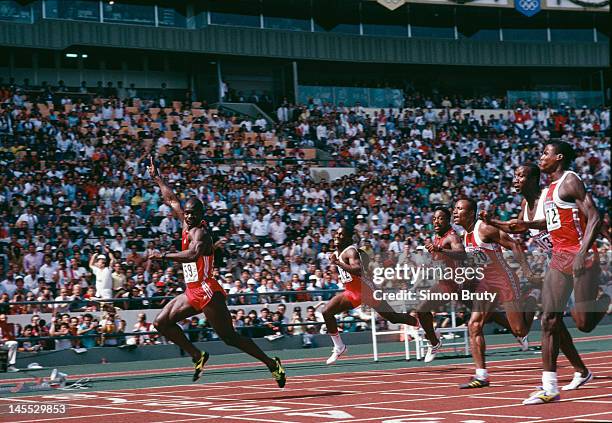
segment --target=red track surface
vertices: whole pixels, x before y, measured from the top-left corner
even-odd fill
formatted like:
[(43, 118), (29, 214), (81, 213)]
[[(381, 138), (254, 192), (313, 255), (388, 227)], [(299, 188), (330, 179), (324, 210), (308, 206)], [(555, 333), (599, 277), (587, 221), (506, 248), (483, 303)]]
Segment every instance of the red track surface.
[[(60, 417), (44, 416), (0, 415), (0, 421), (13, 422), (105, 422), (154, 423), (175, 421), (196, 422), (232, 421), (237, 422), (383, 422), (387, 423), (442, 422), (478, 423), (483, 422), (529, 422), (612, 421), (612, 353), (583, 353), (584, 360), (597, 377), (580, 390), (562, 393), (562, 403), (524, 407), (520, 402), (540, 383), (540, 359), (536, 358), (492, 362), (489, 366), (493, 382), (490, 388), (475, 390), (460, 390), (456, 387), (472, 374), (471, 365), (426, 367), (291, 377), (285, 390), (277, 389), (270, 379), (108, 391), (100, 391), (8, 398), (0, 398), (0, 404), (19, 403), (63, 402), (69, 405), (69, 415)], [(565, 360), (560, 359), (560, 385), (571, 379), (573, 371)]]
[[(91, 379), (129, 376), (146, 375), (152, 373), (149, 368), (144, 370), (115, 371), (91, 373), (71, 374), (68, 379), (72, 381), (86, 377)], [(215, 369), (246, 368), (254, 366), (260, 366), (260, 362), (255, 361), (245, 362), (211, 365), (205, 367), (210, 370)], [(295, 359), (283, 360), (284, 365), (319, 362), (323, 361), (328, 358), (326, 357), (314, 357)], [(181, 367), (158, 369), (154, 370), (157, 375), (164, 374), (174, 374), (182, 372), (192, 372), (193, 366)], [(594, 341), (599, 339), (604, 340), (610, 339), (610, 335), (600, 335), (596, 336), (587, 336), (574, 339), (574, 343), (589, 342)], [(32, 377), (22, 378), (8, 379), (4, 381), (0, 381), (0, 385), (7, 384), (11, 385), (22, 382), (32, 382)], [(511, 347), (516, 347), (516, 342), (511, 343), (492, 345), (487, 345), (487, 351), (491, 351)], [(388, 352), (386, 353), (379, 353), (379, 357), (404, 357), (406, 352)], [(369, 359), (373, 356), (369, 354), (351, 355), (345, 357), (352, 360), (357, 359)], [(442, 348), (440, 352), (451, 352), (455, 350), (450, 347), (448, 348)]]

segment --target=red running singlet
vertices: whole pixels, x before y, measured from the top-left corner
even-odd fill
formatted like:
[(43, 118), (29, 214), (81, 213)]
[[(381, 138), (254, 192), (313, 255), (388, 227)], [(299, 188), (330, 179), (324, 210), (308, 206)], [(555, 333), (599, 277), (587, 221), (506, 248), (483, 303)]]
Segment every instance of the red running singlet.
[[(184, 280), (186, 287), (186, 294), (190, 303), (196, 310), (201, 311), (211, 300), (215, 292), (220, 292), (226, 295), (225, 291), (213, 277), (214, 258), (213, 254), (208, 256), (201, 256), (197, 258), (196, 262), (182, 263)], [(190, 242), (188, 229), (185, 227), (182, 232), (182, 251), (188, 250)], [(206, 224), (203, 220), (199, 226), (203, 228)]]
[[(546, 194), (544, 205), (545, 216), (547, 228), (552, 240), (552, 258), (550, 266), (567, 274), (572, 274), (572, 267), (575, 256), (583, 245), (584, 237), (584, 231), (586, 227), (587, 220), (585, 215), (579, 210), (575, 202), (568, 202), (561, 199), (559, 195), (559, 189), (566, 177), (571, 173), (580, 179), (574, 172), (569, 171), (565, 171), (559, 179), (551, 183)], [(598, 254), (596, 246), (593, 244), (589, 255), (585, 261), (585, 266), (589, 267), (598, 261)]]
[(467, 253), (473, 256), (475, 266), (483, 268), (484, 279), (477, 281), (476, 292), (498, 292), (497, 298), (501, 303), (518, 300), (520, 293), (520, 286), (519, 281), (516, 275), (508, 265), (503, 257), (502, 249), (500, 245), (496, 243), (486, 243), (482, 241), (479, 235), (479, 227), (483, 221), (477, 220), (472, 233), (465, 231), (464, 238), (464, 245)]

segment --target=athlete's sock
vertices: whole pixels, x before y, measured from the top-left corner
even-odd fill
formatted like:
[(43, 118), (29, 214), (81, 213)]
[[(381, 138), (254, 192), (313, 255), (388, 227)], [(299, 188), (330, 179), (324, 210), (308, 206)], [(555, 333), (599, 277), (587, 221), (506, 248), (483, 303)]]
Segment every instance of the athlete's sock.
[(483, 380), (487, 380), (488, 378), (488, 374), (487, 369), (481, 369), (477, 368), (476, 371), (476, 379)]
[(542, 374), (542, 381), (543, 389), (548, 393), (554, 393), (559, 392), (557, 382), (557, 373), (555, 372), (544, 371)]
[(335, 334), (330, 334), (333, 344), (337, 351), (340, 351), (344, 349), (346, 347), (345, 346), (338, 332)]

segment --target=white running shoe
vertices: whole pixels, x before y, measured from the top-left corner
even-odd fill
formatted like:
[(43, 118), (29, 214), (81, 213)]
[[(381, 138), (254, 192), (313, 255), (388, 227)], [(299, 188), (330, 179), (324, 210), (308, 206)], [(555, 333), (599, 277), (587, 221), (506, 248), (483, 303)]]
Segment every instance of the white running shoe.
[(346, 345), (344, 345), (342, 350), (338, 350), (334, 347), (332, 351), (332, 355), (327, 359), (326, 364), (329, 365), (335, 363), (348, 349)]
[(17, 368), (13, 365), (9, 365), (7, 368), (7, 372), (19, 372), (19, 369)]
[(521, 350), (522, 352), (526, 352), (529, 350), (529, 346), (528, 335), (527, 335), (523, 337), (516, 337), (517, 340), (521, 346)]
[(586, 377), (582, 377), (580, 372), (575, 372), (572, 380), (569, 384), (562, 387), (563, 392), (564, 391), (575, 390), (579, 388), (593, 379), (593, 374), (589, 371)]
[(535, 392), (531, 394), (529, 398), (528, 398), (521, 403), (524, 405), (534, 405), (543, 404), (560, 401), (560, 395), (558, 392), (554, 392), (550, 393), (544, 390), (540, 390)]
[(443, 338), (439, 337), (439, 341), (437, 345), (433, 346), (430, 344), (427, 350), (427, 352), (424, 359), (424, 363), (428, 363), (434, 360), (442, 345), (442, 339)]

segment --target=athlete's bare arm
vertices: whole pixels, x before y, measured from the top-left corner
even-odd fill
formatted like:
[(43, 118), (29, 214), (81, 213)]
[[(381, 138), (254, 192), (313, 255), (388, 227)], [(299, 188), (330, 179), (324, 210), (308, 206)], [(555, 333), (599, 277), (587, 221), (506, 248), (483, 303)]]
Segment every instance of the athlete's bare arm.
[(204, 229), (196, 227), (189, 230), (189, 235), (191, 239), (188, 249), (179, 252), (171, 253), (166, 252), (162, 253), (158, 252), (154, 252), (149, 256), (154, 259), (158, 258), (167, 259), (183, 263), (195, 262), (199, 257), (204, 256), (212, 255), (214, 247), (210, 236)]
[(486, 224), (480, 225), (480, 234), (482, 241), (490, 243), (496, 243), (507, 249), (512, 250), (515, 258), (519, 263), (524, 274), (527, 279), (531, 279), (534, 277), (528, 263), (520, 241), (514, 239), (505, 232), (491, 225)]
[(529, 221), (528, 222), (523, 220), (513, 219), (508, 222), (511, 230), (510, 234), (511, 233), (521, 233), (526, 231), (529, 229), (534, 229), (542, 231), (547, 229), (546, 220), (544, 219)]
[(330, 263), (335, 265), (341, 268), (351, 274), (354, 275), (360, 276), (362, 267), (361, 262), (359, 255), (356, 250), (357, 249), (352, 248), (343, 253), (343, 258), (347, 263), (341, 262), (335, 253), (331, 255), (330, 259)]
[(506, 221), (502, 221), (497, 219), (493, 219), (485, 210), (481, 211), (479, 215), (481, 219), (487, 224), (497, 228), (507, 233), (511, 233), (516, 234), (525, 232), (529, 229), (525, 226), (518, 223), (523, 221), (524, 209), (526, 202), (524, 198), (521, 204), (521, 209), (517, 218)]
[(157, 167), (154, 162), (153, 157), (150, 157), (150, 163), (148, 169), (150, 175), (160, 188), (162, 196), (164, 202), (171, 207), (176, 218), (180, 220), (184, 226), (184, 214), (182, 209), (178, 198), (172, 190), (167, 185), (163, 180), (161, 176)]
[(601, 219), (590, 194), (586, 192), (585, 186), (581, 180), (573, 174), (569, 174), (559, 188), (559, 195), (562, 200), (571, 202), (575, 202), (578, 208), (587, 218), (587, 224), (584, 233), (584, 240), (574, 262), (574, 274), (578, 275), (584, 270), (584, 259), (586, 254), (592, 246), (600, 230)]
[(453, 233), (445, 237), (443, 244), (439, 247), (437, 247), (431, 242), (426, 242), (425, 247), (430, 253), (438, 252), (452, 259), (457, 260), (464, 260), (466, 256), (465, 250), (461, 238), (457, 234)]

